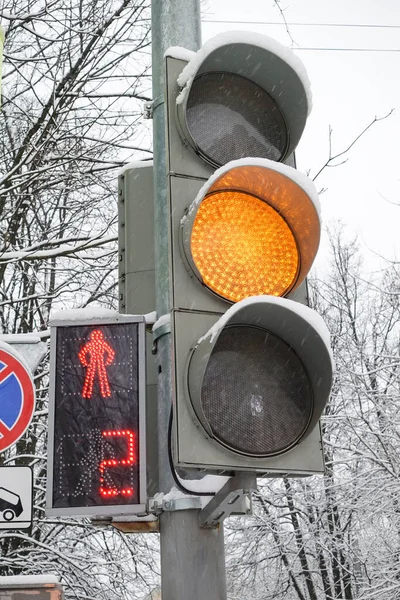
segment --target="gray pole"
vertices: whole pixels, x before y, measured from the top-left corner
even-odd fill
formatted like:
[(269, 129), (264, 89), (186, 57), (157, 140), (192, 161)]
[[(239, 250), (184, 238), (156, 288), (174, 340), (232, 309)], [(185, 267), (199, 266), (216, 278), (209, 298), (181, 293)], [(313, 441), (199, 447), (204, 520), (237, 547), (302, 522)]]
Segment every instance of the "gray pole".
[[(154, 176), (155, 204), (155, 252), (156, 308), (158, 317), (171, 311), (170, 297), (168, 237), (167, 182), (165, 147), (165, 123), (163, 98), (164, 90), (163, 55), (169, 46), (182, 46), (191, 50), (197, 50), (201, 44), (200, 17), (200, 0), (152, 0), (152, 73), (154, 106), (153, 121)], [(200, 529), (198, 509), (172, 512), (163, 512), (160, 518), (162, 600), (226, 600), (226, 586), (223, 529)], [(158, 384), (158, 445), (159, 487), (161, 492), (168, 493), (175, 484), (169, 467), (167, 441), (169, 416), (172, 403), (171, 380), (171, 340), (169, 334), (158, 339), (157, 350)]]

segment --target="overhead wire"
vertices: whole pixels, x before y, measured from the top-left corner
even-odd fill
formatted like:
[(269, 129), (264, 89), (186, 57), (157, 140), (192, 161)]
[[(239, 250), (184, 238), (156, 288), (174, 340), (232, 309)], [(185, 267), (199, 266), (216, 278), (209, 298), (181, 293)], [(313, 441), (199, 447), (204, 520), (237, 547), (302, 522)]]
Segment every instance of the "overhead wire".
[[(310, 23), (292, 22), (288, 23), (278, 22), (252, 21), (220, 20), (206, 19), (202, 19), (202, 22), (207, 23), (258, 25), (285, 26), (285, 27), (296, 26), (327, 27), (338, 27), (361, 28), (371, 28), (400, 29), (400, 25), (380, 24), (357, 24), (351, 23), (347, 24), (333, 23)], [(293, 50), (300, 51), (325, 51), (348, 52), (400, 52), (400, 48), (367, 48), (335, 47), (330, 48), (322, 47), (308, 47), (296, 46)]]
[(235, 24), (257, 24), (261, 25), (298, 26), (305, 26), (328, 27), (342, 27), (365, 28), (389, 28), (400, 29), (400, 25), (380, 24), (373, 24), (335, 23), (314, 23), (292, 22), (285, 23), (283, 22), (249, 21), (223, 20), (202, 19), (202, 22), (214, 23)]
[(387, 48), (389, 49), (381, 48), (334, 48), (312, 47), (305, 47), (297, 46), (292, 49), (298, 51), (320, 51), (353, 52), (400, 52), (400, 48)]

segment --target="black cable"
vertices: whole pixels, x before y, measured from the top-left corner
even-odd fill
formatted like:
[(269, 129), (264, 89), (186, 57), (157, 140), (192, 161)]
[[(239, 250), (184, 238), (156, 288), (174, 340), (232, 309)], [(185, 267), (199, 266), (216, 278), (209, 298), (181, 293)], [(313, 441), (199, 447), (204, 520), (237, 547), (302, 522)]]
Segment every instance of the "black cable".
[(215, 492), (198, 492), (185, 488), (178, 477), (173, 463), (171, 442), (172, 432), (173, 412), (171, 406), (168, 428), (168, 456), (170, 468), (175, 482), (179, 490), (186, 494), (200, 496), (215, 496)]

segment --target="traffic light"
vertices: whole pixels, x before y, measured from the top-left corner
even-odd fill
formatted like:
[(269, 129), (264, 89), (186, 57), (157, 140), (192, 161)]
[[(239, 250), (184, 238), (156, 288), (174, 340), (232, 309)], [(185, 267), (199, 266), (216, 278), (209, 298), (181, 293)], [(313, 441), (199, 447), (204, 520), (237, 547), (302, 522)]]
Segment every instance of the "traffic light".
[(145, 396), (145, 351), (144, 347), (145, 325), (144, 317), (106, 316), (84, 320), (67, 312), (65, 317), (52, 319), (51, 324), (51, 346), (48, 462), (47, 515), (95, 515), (109, 516), (144, 512), (146, 504)]
[(303, 65), (292, 53), (267, 37), (238, 32), (220, 35), (206, 43), (196, 54), (173, 48), (166, 52), (166, 134), (168, 193), (170, 225), (174, 414), (174, 461), (177, 466), (220, 472), (247, 470), (265, 474), (307, 474), (324, 471), (319, 419), (329, 398), (333, 370), (328, 331), (320, 316), (308, 307), (306, 278), (318, 250), (321, 229), (319, 200), (312, 182), (294, 168), (294, 152), (304, 129), (312, 101), (308, 81)]

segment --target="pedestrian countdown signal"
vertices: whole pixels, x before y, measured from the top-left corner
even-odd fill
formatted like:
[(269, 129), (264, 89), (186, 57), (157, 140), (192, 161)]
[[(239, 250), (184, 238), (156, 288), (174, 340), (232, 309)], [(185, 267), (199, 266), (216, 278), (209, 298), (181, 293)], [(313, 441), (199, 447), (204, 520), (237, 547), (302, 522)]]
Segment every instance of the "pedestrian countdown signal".
[(145, 324), (142, 317), (117, 317), (114, 321), (80, 322), (52, 321), (52, 351), (50, 425), (47, 514), (112, 515), (142, 512), (145, 503), (144, 408), (143, 390), (145, 385), (144, 360), (144, 344)]

